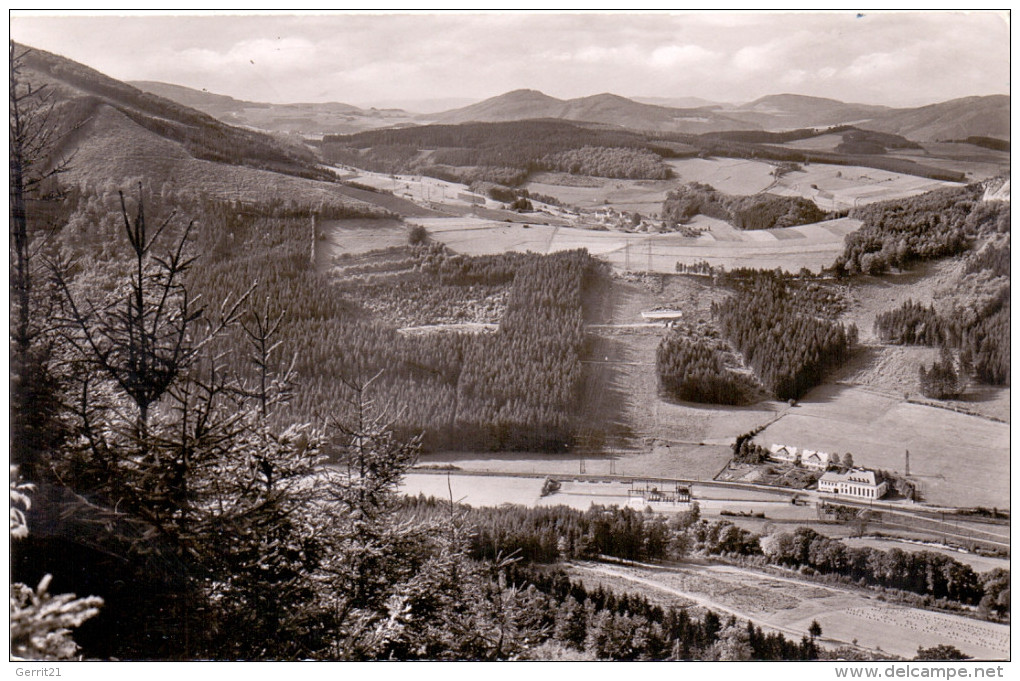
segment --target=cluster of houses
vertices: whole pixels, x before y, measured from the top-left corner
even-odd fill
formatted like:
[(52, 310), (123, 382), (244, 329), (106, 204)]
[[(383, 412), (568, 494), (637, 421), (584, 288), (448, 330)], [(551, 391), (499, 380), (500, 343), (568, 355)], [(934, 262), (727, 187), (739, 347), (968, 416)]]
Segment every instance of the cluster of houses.
[(837, 455), (808, 449), (798, 450), (798, 448), (774, 443), (769, 450), (769, 458), (776, 462), (793, 464), (825, 471), (818, 481), (818, 491), (846, 496), (872, 500), (879, 499), (888, 492), (888, 483), (878, 472), (864, 468), (851, 466), (844, 472), (827, 469), (832, 465), (842, 465)]
[(650, 218), (646, 218), (639, 213), (632, 213), (625, 211), (618, 211), (612, 207), (600, 207), (586, 215), (596, 223), (609, 228), (632, 232), (661, 232), (660, 224)]
[(773, 444), (770, 448), (769, 458), (777, 462), (794, 464), (825, 471), (831, 463), (838, 464), (829, 453), (816, 451), (807, 449), (799, 450), (795, 447), (777, 444)]

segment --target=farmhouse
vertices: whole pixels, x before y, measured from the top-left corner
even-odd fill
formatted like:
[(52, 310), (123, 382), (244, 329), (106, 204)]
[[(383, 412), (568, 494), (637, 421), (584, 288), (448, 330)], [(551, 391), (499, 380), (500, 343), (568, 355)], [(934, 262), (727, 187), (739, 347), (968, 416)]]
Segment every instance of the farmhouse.
[(820, 452), (806, 449), (801, 452), (800, 461), (803, 466), (824, 470), (829, 466), (830, 456), (827, 452)]
[(861, 468), (853, 468), (845, 473), (839, 473), (831, 471), (824, 473), (818, 481), (818, 491), (866, 499), (878, 499), (885, 495), (889, 484), (874, 471)]
[(772, 444), (769, 451), (769, 458), (778, 462), (795, 464), (799, 458), (798, 448), (779, 444)]

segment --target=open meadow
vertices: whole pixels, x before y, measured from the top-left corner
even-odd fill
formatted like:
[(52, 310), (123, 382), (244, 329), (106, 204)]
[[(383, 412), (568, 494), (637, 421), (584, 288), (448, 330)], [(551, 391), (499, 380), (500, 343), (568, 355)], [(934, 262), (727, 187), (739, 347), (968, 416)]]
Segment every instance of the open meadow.
[(507, 503), (528, 506), (535, 506), (540, 498), (543, 482), (543, 478), (533, 477), (496, 477), (447, 475), (432, 473), (412, 473), (403, 476), (400, 486), (400, 493), (410, 496), (425, 495), (448, 501), (452, 497), (454, 502), (467, 504), (478, 507), (489, 506), (499, 506)]
[(694, 182), (707, 184), (724, 193), (738, 195), (749, 195), (767, 191), (774, 181), (773, 172), (775, 165), (769, 162), (746, 159), (716, 157), (707, 159), (695, 158), (666, 161), (677, 177), (676, 184), (682, 184)]
[(424, 226), (435, 240), (442, 242), (456, 252), (468, 255), (480, 255), (517, 251), (530, 251), (543, 254), (572, 249), (583, 248), (621, 271), (673, 273), (678, 262), (693, 264), (705, 261), (713, 266), (726, 268), (751, 267), (766, 269), (780, 268), (794, 273), (804, 268), (817, 272), (830, 265), (843, 248), (843, 236), (859, 228), (860, 222), (847, 218), (796, 227), (756, 231), (738, 231), (718, 220), (698, 215), (691, 224), (706, 231), (696, 239), (672, 233), (654, 234), (602, 231), (550, 225), (499, 222), (473, 217), (419, 218), (408, 221)]
[(637, 212), (645, 216), (654, 216), (660, 213), (667, 193), (677, 186), (679, 180), (633, 180), (629, 179), (580, 177), (561, 173), (537, 173), (523, 185), (532, 195), (552, 196), (565, 205), (588, 210), (610, 206), (618, 211)]
[[(674, 160), (668, 162), (678, 179), (678, 183), (697, 182), (705, 183), (727, 194), (747, 195), (765, 192), (788, 196), (800, 196), (813, 200), (824, 210), (840, 210), (873, 202), (914, 196), (943, 186), (958, 186), (957, 184), (910, 175), (860, 166), (813, 163), (800, 164), (801, 170), (786, 173), (777, 179), (773, 174), (774, 164), (763, 161), (739, 159), (715, 158)], [(824, 136), (791, 144), (828, 145)]]
[(683, 605), (695, 604), (751, 621), (764, 628), (798, 638), (807, 634), (812, 620), (822, 626), (821, 644), (826, 645), (855, 645), (861, 648), (912, 658), (919, 647), (931, 647), (948, 641), (967, 654), (979, 659), (992, 660), (1008, 659), (1010, 652), (1010, 626), (972, 619), (959, 615), (917, 609), (886, 602), (865, 591), (823, 585), (732, 566), (709, 564), (688, 564), (669, 566), (571, 563), (567, 574), (581, 579), (593, 587), (599, 584), (640, 593), (660, 603)]
[(1010, 167), (1010, 152), (987, 149), (973, 145), (947, 142), (930, 142), (924, 144), (924, 150), (904, 149), (890, 151), (889, 156), (917, 162), (927, 166), (965, 173), (967, 182), (978, 182), (1007, 173)]
[(334, 258), (338, 257), (359, 255), (376, 250), (406, 245), (408, 241), (408, 228), (397, 220), (386, 220), (352, 219), (344, 220), (323, 221), (317, 228), (319, 241), (316, 247), (316, 266), (321, 270), (332, 265)]
[(813, 200), (822, 210), (841, 210), (876, 202), (916, 196), (942, 187), (955, 186), (959, 184), (861, 166), (848, 166), (812, 163), (805, 163), (802, 171), (796, 171), (783, 175), (768, 192), (786, 196), (800, 196)]

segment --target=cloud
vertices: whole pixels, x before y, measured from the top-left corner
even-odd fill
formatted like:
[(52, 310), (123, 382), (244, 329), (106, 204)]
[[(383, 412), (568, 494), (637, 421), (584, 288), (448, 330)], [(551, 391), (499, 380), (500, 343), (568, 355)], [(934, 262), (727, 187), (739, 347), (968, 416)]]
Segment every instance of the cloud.
[(560, 98), (606, 92), (650, 96), (698, 96), (725, 101), (745, 101), (783, 89), (813, 95), (889, 104), (1009, 91), (1009, 26), (999, 14), (930, 12), (871, 13), (859, 20), (854, 12), (806, 13), (621, 13), (553, 14), (448, 12), (428, 14), (333, 14), (293, 16), (87, 17), (11, 17), (11, 37), (69, 57), (121, 79), (163, 80), (255, 101), (340, 101), (426, 97), (485, 97), (521, 87), (537, 88)]
[(878, 52), (860, 55), (842, 72), (842, 76), (854, 79), (866, 79), (889, 78), (896, 74), (909, 69), (914, 65), (915, 61), (914, 55), (904, 49), (896, 52)]
[(178, 52), (178, 68), (209, 71), (223, 69), (246, 68), (252, 65), (277, 72), (305, 68), (316, 63), (321, 56), (320, 51), (315, 44), (306, 39), (294, 37), (270, 39), (261, 38), (243, 41), (233, 44), (225, 52), (207, 48), (190, 48)]
[(736, 51), (731, 60), (733, 66), (737, 69), (743, 72), (756, 72), (765, 70), (769, 67), (774, 47), (767, 45), (756, 45), (743, 47)]
[(802, 69), (792, 69), (782, 74), (778, 80), (786, 87), (791, 87), (800, 85), (808, 81), (809, 77), (809, 73)]
[(681, 66), (687, 66), (704, 62), (714, 59), (717, 54), (698, 45), (687, 44), (685, 45), (672, 45), (660, 46), (652, 51), (649, 61), (652, 66), (670, 68)]

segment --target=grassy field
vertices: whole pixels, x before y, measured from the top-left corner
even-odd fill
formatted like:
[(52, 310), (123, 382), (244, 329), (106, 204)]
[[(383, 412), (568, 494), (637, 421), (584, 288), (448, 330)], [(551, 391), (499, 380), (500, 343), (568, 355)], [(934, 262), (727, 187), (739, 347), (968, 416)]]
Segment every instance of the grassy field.
[(563, 476), (577, 475), (580, 471), (582, 459), (585, 472), (590, 475), (611, 475), (683, 478), (688, 479), (711, 479), (725, 464), (731, 455), (730, 447), (721, 445), (691, 446), (657, 444), (641, 451), (623, 450), (577, 454), (547, 454), (524, 452), (442, 452), (423, 455), (420, 462), (424, 465), (454, 465), (463, 471)]
[(851, 452), (857, 465), (905, 473), (905, 451), (910, 450), (910, 477), (918, 482), (926, 501), (933, 504), (967, 507), (978, 506), (1010, 508), (1009, 468), (1009, 425), (940, 408), (908, 403), (899, 398), (861, 388), (827, 384), (811, 391), (799, 404), (755, 438), (763, 446), (779, 443), (837, 453)]
[(691, 224), (707, 231), (699, 237), (691, 238), (676, 234), (649, 234), (602, 231), (547, 225), (497, 222), (473, 217), (447, 218), (418, 218), (411, 222), (425, 226), (434, 238), (459, 253), (478, 255), (515, 251), (546, 253), (582, 248), (610, 263), (619, 271), (673, 273), (678, 261), (691, 264), (703, 261), (730, 269), (738, 267), (782, 268), (793, 273), (805, 268), (816, 272), (830, 265), (842, 250), (844, 235), (858, 229), (860, 222), (848, 218), (790, 228), (761, 231), (738, 231), (721, 221), (699, 215)]
[[(885, 156), (910, 160), (925, 166), (966, 173), (968, 182), (981, 181), (1008, 172), (1010, 157), (1009, 152), (997, 151), (968, 144), (942, 142), (936, 143), (924, 143), (924, 149), (890, 149)], [(814, 151), (834, 152), (843, 141), (843, 134), (828, 134), (790, 142), (780, 145), (787, 148)]]
[(567, 205), (583, 209), (593, 209), (610, 205), (618, 211), (638, 212), (646, 216), (659, 215), (668, 192), (677, 186), (678, 180), (636, 180), (601, 178), (579, 178), (559, 173), (539, 173), (523, 186), (531, 193), (551, 196)]
[[(470, 198), (464, 185), (422, 177), (359, 173), (356, 181), (394, 192), (396, 196), (344, 188), (345, 196), (401, 213), (427, 228), (434, 237), (459, 253), (477, 255), (517, 250), (547, 253), (584, 247), (622, 271), (674, 272), (677, 261), (689, 264), (704, 262), (723, 268), (752, 267), (796, 272), (804, 268), (817, 272), (831, 265), (843, 248), (844, 237), (859, 228), (860, 222), (846, 218), (790, 228), (740, 231), (722, 221), (698, 215), (691, 226), (704, 232), (696, 238), (675, 234), (636, 233), (587, 229), (583, 218), (556, 211), (519, 214), (498, 210), (501, 204), (490, 199)], [(867, 168), (806, 163), (803, 170), (775, 178), (772, 173), (774, 166), (766, 162), (737, 159), (687, 159), (669, 162), (678, 178), (662, 181), (581, 178), (545, 172), (526, 185), (531, 192), (550, 195), (567, 204), (588, 209), (605, 206), (654, 216), (659, 213), (668, 191), (682, 182), (705, 182), (725, 192), (735, 194), (771, 193), (811, 198), (824, 209), (843, 209), (870, 202), (920, 194), (948, 183)], [(444, 217), (436, 211), (411, 204), (412, 200), (451, 214)]]
[(681, 565), (676, 567), (579, 563), (569, 565), (568, 574), (593, 584), (608, 578), (606, 585), (617, 591), (638, 592), (660, 602), (683, 606), (693, 603), (732, 615), (797, 639), (806, 634), (811, 622), (816, 620), (822, 627), (821, 644), (826, 645), (849, 644), (855, 641), (859, 647), (912, 658), (919, 648), (948, 643), (979, 659), (1008, 659), (1010, 652), (1010, 626), (969, 619), (961, 616), (915, 609), (880, 601), (867, 592), (823, 586), (740, 568), (721, 565)]
[[(586, 209), (610, 206), (620, 211), (636, 211), (646, 215), (658, 215), (667, 192), (681, 184), (696, 182), (707, 184), (727, 194), (750, 195), (765, 192), (789, 196), (801, 196), (814, 200), (823, 210), (839, 210), (878, 201), (907, 197), (954, 184), (905, 174), (863, 167), (812, 163), (803, 165), (802, 170), (788, 173), (777, 179), (773, 176), (774, 164), (764, 161), (726, 158), (667, 160), (675, 175), (674, 179), (658, 181), (587, 178), (573, 179), (569, 176), (545, 173), (536, 176), (524, 186), (531, 192), (552, 196), (566, 204)], [(802, 144), (811, 149), (825, 149), (842, 140), (839, 136), (823, 136), (791, 144)], [(996, 173), (988, 173), (994, 166), (985, 161), (983, 165), (972, 163), (976, 173), (979, 165), (985, 172), (979, 180)], [(909, 157), (929, 165), (937, 165), (928, 156)], [(945, 161), (941, 166), (951, 170), (965, 162)]]
[(703, 159), (699, 158), (672, 160), (667, 162), (677, 177), (677, 184), (696, 182), (707, 184), (724, 193), (739, 195), (749, 195), (768, 190), (774, 179), (772, 175), (774, 165), (767, 162), (746, 159), (720, 158)]
[(958, 184), (860, 166), (845, 166), (812, 163), (803, 165), (803, 170), (783, 175), (768, 192), (786, 196), (800, 196), (811, 199), (823, 210), (840, 210), (879, 201), (898, 199), (922, 194), (944, 186), (959, 186)]
[(317, 265), (320, 269), (331, 265), (334, 257), (359, 255), (375, 250), (407, 245), (409, 228), (397, 220), (356, 219), (346, 220), (323, 221), (317, 229), (320, 235), (317, 247)]
[(440, 499), (450, 499), (452, 493), (453, 501), (474, 506), (497, 506), (507, 503), (533, 506), (538, 503), (543, 483), (542, 478), (492, 477), (410, 473), (403, 478), (400, 488), (401, 493), (411, 496), (422, 494)]

